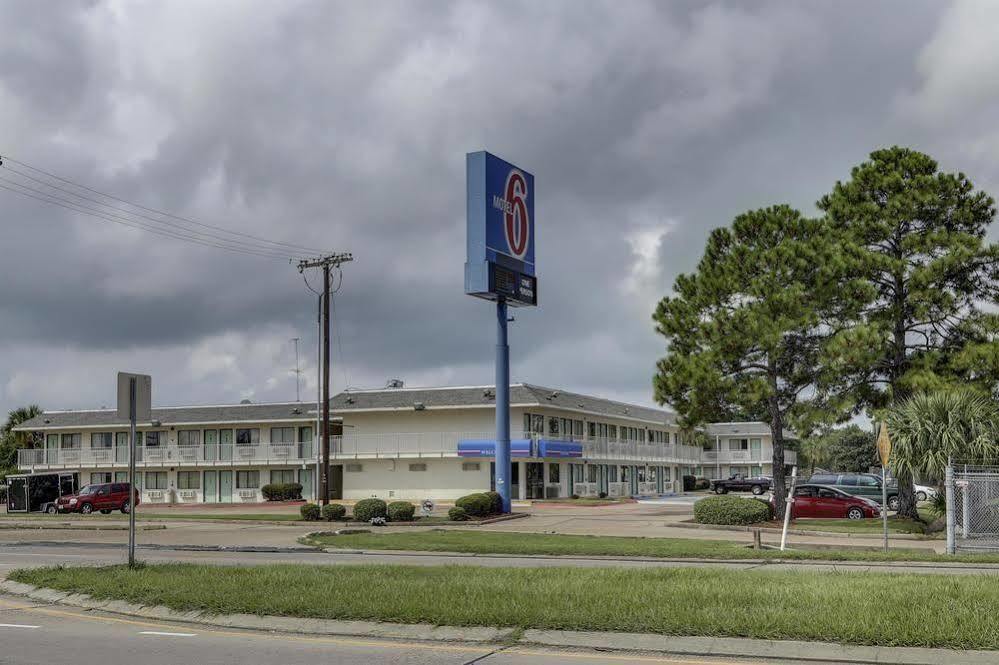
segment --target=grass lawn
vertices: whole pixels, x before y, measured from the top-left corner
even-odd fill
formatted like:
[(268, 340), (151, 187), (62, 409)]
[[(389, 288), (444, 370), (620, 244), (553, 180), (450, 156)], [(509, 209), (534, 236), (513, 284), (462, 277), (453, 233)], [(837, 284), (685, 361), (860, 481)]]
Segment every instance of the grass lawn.
[(338, 567), (287, 565), (239, 567), (157, 563), (131, 572), (123, 566), (51, 568), (14, 571), (9, 576), (16, 581), (109, 599), (216, 613), (240, 613), (454, 625), (472, 625), (808, 640), (880, 645), (999, 649), (994, 613), (999, 604), (999, 588), (991, 577), (675, 569), (649, 570), (542, 568), (522, 569), (362, 565)]
[(326, 535), (303, 539), (307, 544), (348, 549), (434, 551), (488, 554), (518, 554), (679, 558), (856, 561), (915, 561), (983, 563), (999, 563), (999, 555), (971, 555), (947, 556), (913, 549), (903, 550), (904, 545), (895, 544), (896, 550), (888, 553), (858, 550), (754, 550), (735, 543), (698, 539), (560, 535), (479, 531), (434, 530), (401, 533)]

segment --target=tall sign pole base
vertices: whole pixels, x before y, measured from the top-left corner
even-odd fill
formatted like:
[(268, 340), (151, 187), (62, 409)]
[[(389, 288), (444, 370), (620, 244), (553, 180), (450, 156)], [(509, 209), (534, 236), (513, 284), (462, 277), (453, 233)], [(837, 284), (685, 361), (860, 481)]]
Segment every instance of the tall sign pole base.
[(497, 329), (496, 364), (495, 372), (496, 430), (495, 465), (495, 482), (496, 490), (501, 496), (504, 513), (511, 513), (511, 482), (510, 423), (509, 398), (509, 371), (508, 320), (507, 304), (505, 299), (499, 298), (496, 304)]

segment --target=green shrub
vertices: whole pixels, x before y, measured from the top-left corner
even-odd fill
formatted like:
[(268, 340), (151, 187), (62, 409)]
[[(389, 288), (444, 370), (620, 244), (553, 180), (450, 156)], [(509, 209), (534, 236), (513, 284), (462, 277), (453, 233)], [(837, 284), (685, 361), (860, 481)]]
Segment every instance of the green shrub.
[(449, 509), (448, 516), (449, 520), (454, 521), (467, 521), (469, 517), (466, 511), (460, 507), (456, 506)]
[(332, 503), (322, 507), (322, 518), (327, 521), (336, 521), (343, 520), (346, 514), (346, 507), (340, 504)]
[(383, 518), (387, 517), (387, 505), (383, 500), (375, 498), (359, 500), (354, 507), (353, 516), (356, 521), (367, 522), (374, 518)]
[(493, 509), (493, 500), (487, 493), (473, 493), (460, 498), (455, 502), (455, 506), (463, 508), (469, 516), (478, 517), (484, 517), (489, 515)]
[(755, 497), (748, 500), (757, 502), (764, 506), (767, 512), (767, 519), (769, 520), (774, 519), (774, 514), (773, 505), (769, 501), (759, 498)]
[(492, 514), (503, 514), (503, 503), (501, 495), (498, 492), (492, 491), (486, 493), (492, 501)]
[(695, 476), (691, 475), (682, 476), (683, 491), (694, 491), (696, 484), (696, 480)]
[(319, 521), (321, 513), (320, 508), (317, 504), (311, 503), (306, 503), (300, 507), (300, 513), (303, 519), (309, 521)]
[(389, 521), (398, 522), (404, 522), (413, 521), (415, 512), (415, 506), (408, 502), (399, 501), (388, 504), (387, 509), (387, 517)]
[(763, 501), (754, 499), (745, 499), (728, 495), (706, 497), (696, 502), (694, 506), (694, 517), (696, 522), (708, 524), (735, 525), (747, 525), (767, 521), (770, 517), (770, 509)]
[(706, 478), (700, 477), (695, 479), (694, 490), (707, 490), (710, 486), (710, 481)]
[(271, 501), (301, 500), (302, 485), (298, 483), (273, 483), (262, 486), (261, 490), (262, 494), (266, 500)]

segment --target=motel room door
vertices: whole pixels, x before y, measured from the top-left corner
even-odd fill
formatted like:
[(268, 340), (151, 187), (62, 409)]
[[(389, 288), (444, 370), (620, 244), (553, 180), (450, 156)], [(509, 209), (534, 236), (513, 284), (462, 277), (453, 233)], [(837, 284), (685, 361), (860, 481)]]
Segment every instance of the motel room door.
[(544, 469), (543, 463), (537, 462), (528, 462), (526, 465), (527, 499), (545, 499), (544, 490), (545, 486), (543, 473)]
[(233, 472), (230, 470), (221, 470), (219, 473), (219, 502), (224, 503), (232, 503), (233, 478)]
[(204, 473), (204, 480), (203, 499), (205, 503), (218, 503), (218, 472), (213, 470), (206, 470)]

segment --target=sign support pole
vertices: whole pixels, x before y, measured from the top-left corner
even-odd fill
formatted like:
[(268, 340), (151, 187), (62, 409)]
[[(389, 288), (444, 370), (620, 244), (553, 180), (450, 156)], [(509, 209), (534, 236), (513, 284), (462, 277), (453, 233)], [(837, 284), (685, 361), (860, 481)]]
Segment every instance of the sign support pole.
[(130, 430), (129, 479), (129, 529), (128, 552), (128, 565), (130, 569), (135, 567), (135, 502), (136, 486), (135, 481), (136, 437), (136, 404), (137, 380), (134, 376), (129, 379), (129, 406)]
[(505, 298), (499, 297), (496, 304), (497, 326), (497, 334), (495, 380), (496, 425), (495, 474), (496, 491), (501, 495), (504, 513), (511, 513), (511, 491), (510, 478), (511, 474), (510, 441), (509, 388), (508, 312)]
[(882, 508), (883, 534), (883, 544), (884, 552), (889, 552), (888, 533), (888, 516), (886, 472), (885, 466), (882, 464)]
[(785, 499), (785, 511), (783, 523), (780, 547), (780, 551), (785, 551), (786, 546), (787, 534), (789, 527), (794, 499), (794, 493), (796, 485), (797, 475), (797, 465), (792, 468), (790, 489)]

